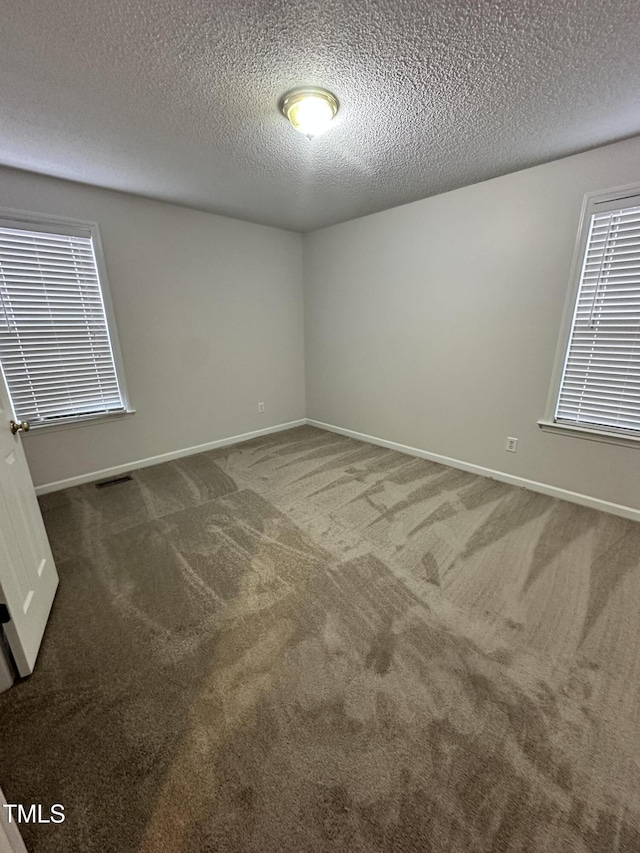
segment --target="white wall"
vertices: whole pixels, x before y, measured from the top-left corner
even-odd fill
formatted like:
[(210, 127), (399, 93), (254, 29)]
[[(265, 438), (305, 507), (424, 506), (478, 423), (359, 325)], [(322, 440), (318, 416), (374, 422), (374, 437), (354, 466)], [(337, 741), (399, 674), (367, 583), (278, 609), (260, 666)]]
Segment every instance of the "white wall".
[[(129, 391), (136, 414), (128, 418), (64, 429), (33, 431), (24, 437), (24, 445), (36, 486), (305, 417), (302, 274), (302, 239), (299, 235), (136, 197), (6, 169), (0, 169), (0, 206), (94, 221), (99, 224)], [(265, 401), (266, 413), (258, 415), (258, 401)]]
[[(640, 180), (640, 139), (634, 139), (305, 235), (304, 254), (307, 417), (631, 507), (640, 508), (640, 450), (541, 432), (535, 421), (544, 414), (583, 194)], [(0, 168), (0, 206), (99, 222), (129, 389), (137, 413), (130, 418), (63, 430), (31, 432), (23, 441), (36, 485), (64, 479), (305, 417), (302, 240), (299, 235), (121, 194)], [(506, 435), (520, 438), (516, 456), (503, 451)], [(256, 402), (264, 400), (268, 410), (259, 416)]]
[[(584, 193), (640, 181), (640, 139), (634, 139), (312, 233), (305, 237), (305, 326), (308, 417), (317, 420), (627, 506), (640, 509), (640, 447), (624, 447), (542, 432), (535, 422), (544, 415)], [(506, 436), (519, 437), (517, 455), (504, 452)]]

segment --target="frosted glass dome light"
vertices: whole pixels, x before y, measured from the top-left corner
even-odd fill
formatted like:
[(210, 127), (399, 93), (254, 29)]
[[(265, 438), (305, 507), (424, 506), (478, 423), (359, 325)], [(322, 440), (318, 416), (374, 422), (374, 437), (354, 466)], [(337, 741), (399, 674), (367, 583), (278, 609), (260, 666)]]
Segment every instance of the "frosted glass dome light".
[(337, 113), (339, 105), (336, 97), (326, 90), (315, 88), (302, 88), (288, 92), (282, 99), (279, 107), (295, 129), (310, 139), (325, 131)]

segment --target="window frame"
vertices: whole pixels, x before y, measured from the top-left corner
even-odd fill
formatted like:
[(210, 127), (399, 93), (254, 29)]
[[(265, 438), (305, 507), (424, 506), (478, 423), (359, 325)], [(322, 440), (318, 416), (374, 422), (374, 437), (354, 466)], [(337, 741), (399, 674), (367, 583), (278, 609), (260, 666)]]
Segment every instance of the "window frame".
[(636, 198), (640, 205), (640, 182), (617, 187), (611, 190), (589, 192), (584, 196), (572, 262), (569, 284), (563, 312), (558, 343), (555, 356), (550, 387), (544, 416), (537, 423), (543, 431), (595, 441), (626, 446), (640, 446), (640, 435), (628, 435), (595, 426), (587, 426), (557, 422), (554, 418), (560, 393), (565, 364), (568, 356), (575, 312), (589, 234), (591, 217), (596, 212), (604, 212), (620, 207), (622, 202)]
[[(96, 222), (42, 213), (36, 213), (10, 208), (0, 208), (0, 228), (23, 228), (48, 233), (91, 238), (96, 264), (97, 275), (103, 302), (107, 329), (112, 349), (115, 370), (124, 410), (112, 412), (73, 416), (48, 423), (35, 423), (31, 425), (30, 432), (45, 430), (49, 432), (88, 425), (92, 423), (105, 422), (128, 417), (136, 412), (131, 404), (126, 382), (122, 355), (99, 227)], [(9, 393), (13, 415), (17, 419), (11, 394)], [(2, 377), (8, 390), (8, 385)]]

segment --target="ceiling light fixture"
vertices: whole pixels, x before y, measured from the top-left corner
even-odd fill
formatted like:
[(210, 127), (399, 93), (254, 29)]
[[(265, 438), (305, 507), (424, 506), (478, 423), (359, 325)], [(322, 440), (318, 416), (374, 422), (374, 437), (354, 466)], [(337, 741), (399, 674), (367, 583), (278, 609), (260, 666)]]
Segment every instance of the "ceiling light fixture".
[(330, 92), (321, 88), (305, 87), (289, 91), (283, 96), (280, 102), (280, 110), (290, 122), (295, 129), (310, 139), (322, 133), (329, 125), (337, 113), (339, 106), (337, 98)]

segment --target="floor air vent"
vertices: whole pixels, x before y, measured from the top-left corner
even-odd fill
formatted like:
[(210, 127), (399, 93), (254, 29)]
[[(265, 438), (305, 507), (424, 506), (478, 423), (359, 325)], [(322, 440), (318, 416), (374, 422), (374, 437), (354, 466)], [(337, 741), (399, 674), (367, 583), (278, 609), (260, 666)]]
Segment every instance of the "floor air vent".
[(133, 480), (132, 476), (127, 474), (122, 476), (98, 482), (95, 485), (97, 489), (102, 489), (102, 488), (119, 484)]

